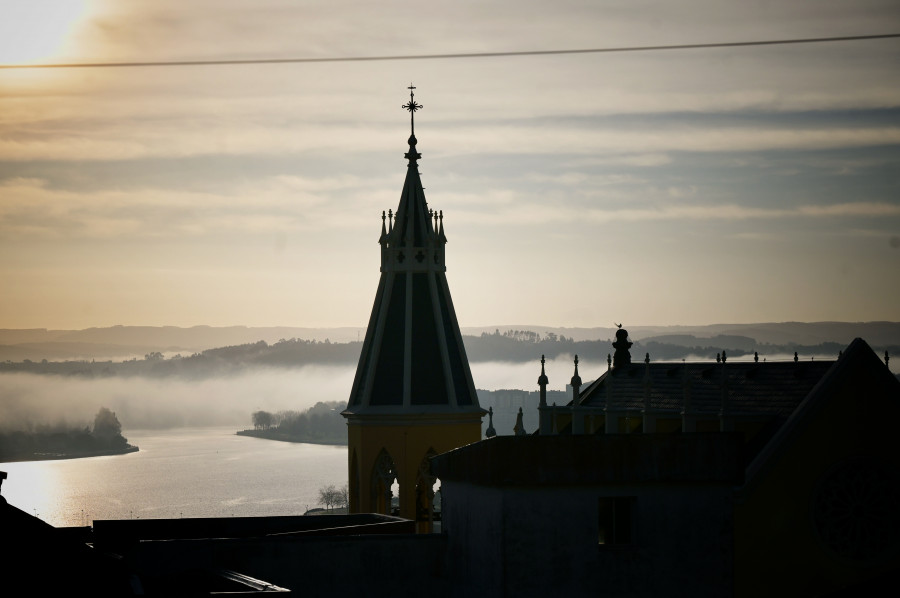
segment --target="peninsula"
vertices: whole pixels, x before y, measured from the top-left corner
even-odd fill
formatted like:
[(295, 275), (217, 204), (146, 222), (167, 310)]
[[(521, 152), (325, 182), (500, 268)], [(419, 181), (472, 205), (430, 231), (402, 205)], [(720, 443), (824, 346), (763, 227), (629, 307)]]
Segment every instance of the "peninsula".
[(0, 462), (29, 461), (67, 459), (125, 454), (139, 451), (138, 447), (128, 443), (126, 438), (121, 434), (121, 425), (115, 414), (106, 407), (102, 407), (95, 417), (93, 427), (39, 426), (23, 430), (0, 431)]
[(344, 405), (342, 402), (332, 401), (330, 402), (319, 402), (304, 412), (290, 411), (283, 411), (272, 413), (260, 410), (252, 413), (253, 428), (237, 431), (238, 435), (249, 436), (271, 440), (303, 443), (347, 445), (346, 427), (340, 413)]

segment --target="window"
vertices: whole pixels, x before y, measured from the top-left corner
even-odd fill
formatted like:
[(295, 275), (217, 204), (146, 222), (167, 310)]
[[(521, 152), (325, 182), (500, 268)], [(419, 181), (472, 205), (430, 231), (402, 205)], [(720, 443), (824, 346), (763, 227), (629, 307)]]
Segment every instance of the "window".
[(634, 541), (634, 518), (636, 497), (601, 497), (598, 501), (598, 545), (631, 545)]

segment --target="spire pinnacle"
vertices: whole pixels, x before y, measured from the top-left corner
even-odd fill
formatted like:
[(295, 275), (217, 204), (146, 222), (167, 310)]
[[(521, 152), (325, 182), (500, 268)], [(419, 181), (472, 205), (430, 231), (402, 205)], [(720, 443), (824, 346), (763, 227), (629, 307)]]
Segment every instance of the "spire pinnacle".
[(409, 159), (411, 164), (422, 156), (416, 150), (416, 146), (417, 140), (414, 133), (414, 115), (417, 110), (424, 108), (414, 100), (414, 90), (417, 88), (411, 84), (408, 88), (410, 91), (410, 101), (400, 107), (409, 111), (411, 119), (411, 134), (408, 141), (411, 150), (404, 156)]
[(541, 360), (541, 373), (538, 380), (538, 385), (546, 386), (549, 382), (548, 378), (545, 372), (545, 355), (542, 355)]
[(582, 381), (579, 375), (578, 368), (579, 360), (577, 355), (575, 355), (574, 360), (575, 369), (574, 370), (574, 374), (571, 380), (571, 385), (574, 387), (578, 387), (581, 385)]
[(410, 112), (411, 118), (411, 135), (415, 136), (414, 135), (414, 113), (418, 110), (423, 108), (423, 106), (414, 101), (414, 90), (417, 88), (411, 84), (408, 88), (410, 91), (410, 101), (403, 105), (402, 107)]

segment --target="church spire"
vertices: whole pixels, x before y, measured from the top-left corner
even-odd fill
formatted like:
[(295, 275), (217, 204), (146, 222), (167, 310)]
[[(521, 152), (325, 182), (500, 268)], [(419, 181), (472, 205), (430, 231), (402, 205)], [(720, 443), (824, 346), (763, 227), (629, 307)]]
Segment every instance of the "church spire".
[(391, 512), (391, 481), (397, 480), (400, 516), (416, 520), (417, 531), (430, 531), (431, 525), (429, 501), (435, 479), (427, 475), (429, 457), (480, 440), (481, 420), (486, 411), (480, 407), (447, 282), (444, 258), (443, 213), (428, 208), (418, 170), (414, 115), (422, 106), (416, 102), (411, 84), (409, 102), (403, 107), (410, 112), (409, 162), (397, 210), (381, 214), (381, 275), (348, 404), (342, 415), (347, 419), (350, 513)]
[(444, 235), (442, 211), (429, 209), (418, 171), (414, 116), (423, 106), (415, 101), (414, 86), (409, 85), (410, 99), (402, 107), (410, 112), (409, 162), (401, 197), (391, 225), (390, 212), (386, 228), (383, 215), (380, 242), (382, 247), (381, 278), (348, 409), (354, 411), (379, 405), (388, 406), (440, 405), (481, 413), (447, 284), (444, 251), (447, 240)]

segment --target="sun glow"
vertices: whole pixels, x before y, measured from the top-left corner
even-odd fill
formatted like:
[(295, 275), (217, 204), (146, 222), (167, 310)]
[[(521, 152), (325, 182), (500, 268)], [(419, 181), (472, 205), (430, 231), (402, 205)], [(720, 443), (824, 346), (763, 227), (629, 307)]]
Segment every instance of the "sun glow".
[(76, 23), (85, 12), (86, 0), (1, 0), (0, 5), (0, 64), (19, 64), (45, 61), (56, 56), (60, 55), (69, 34)]

